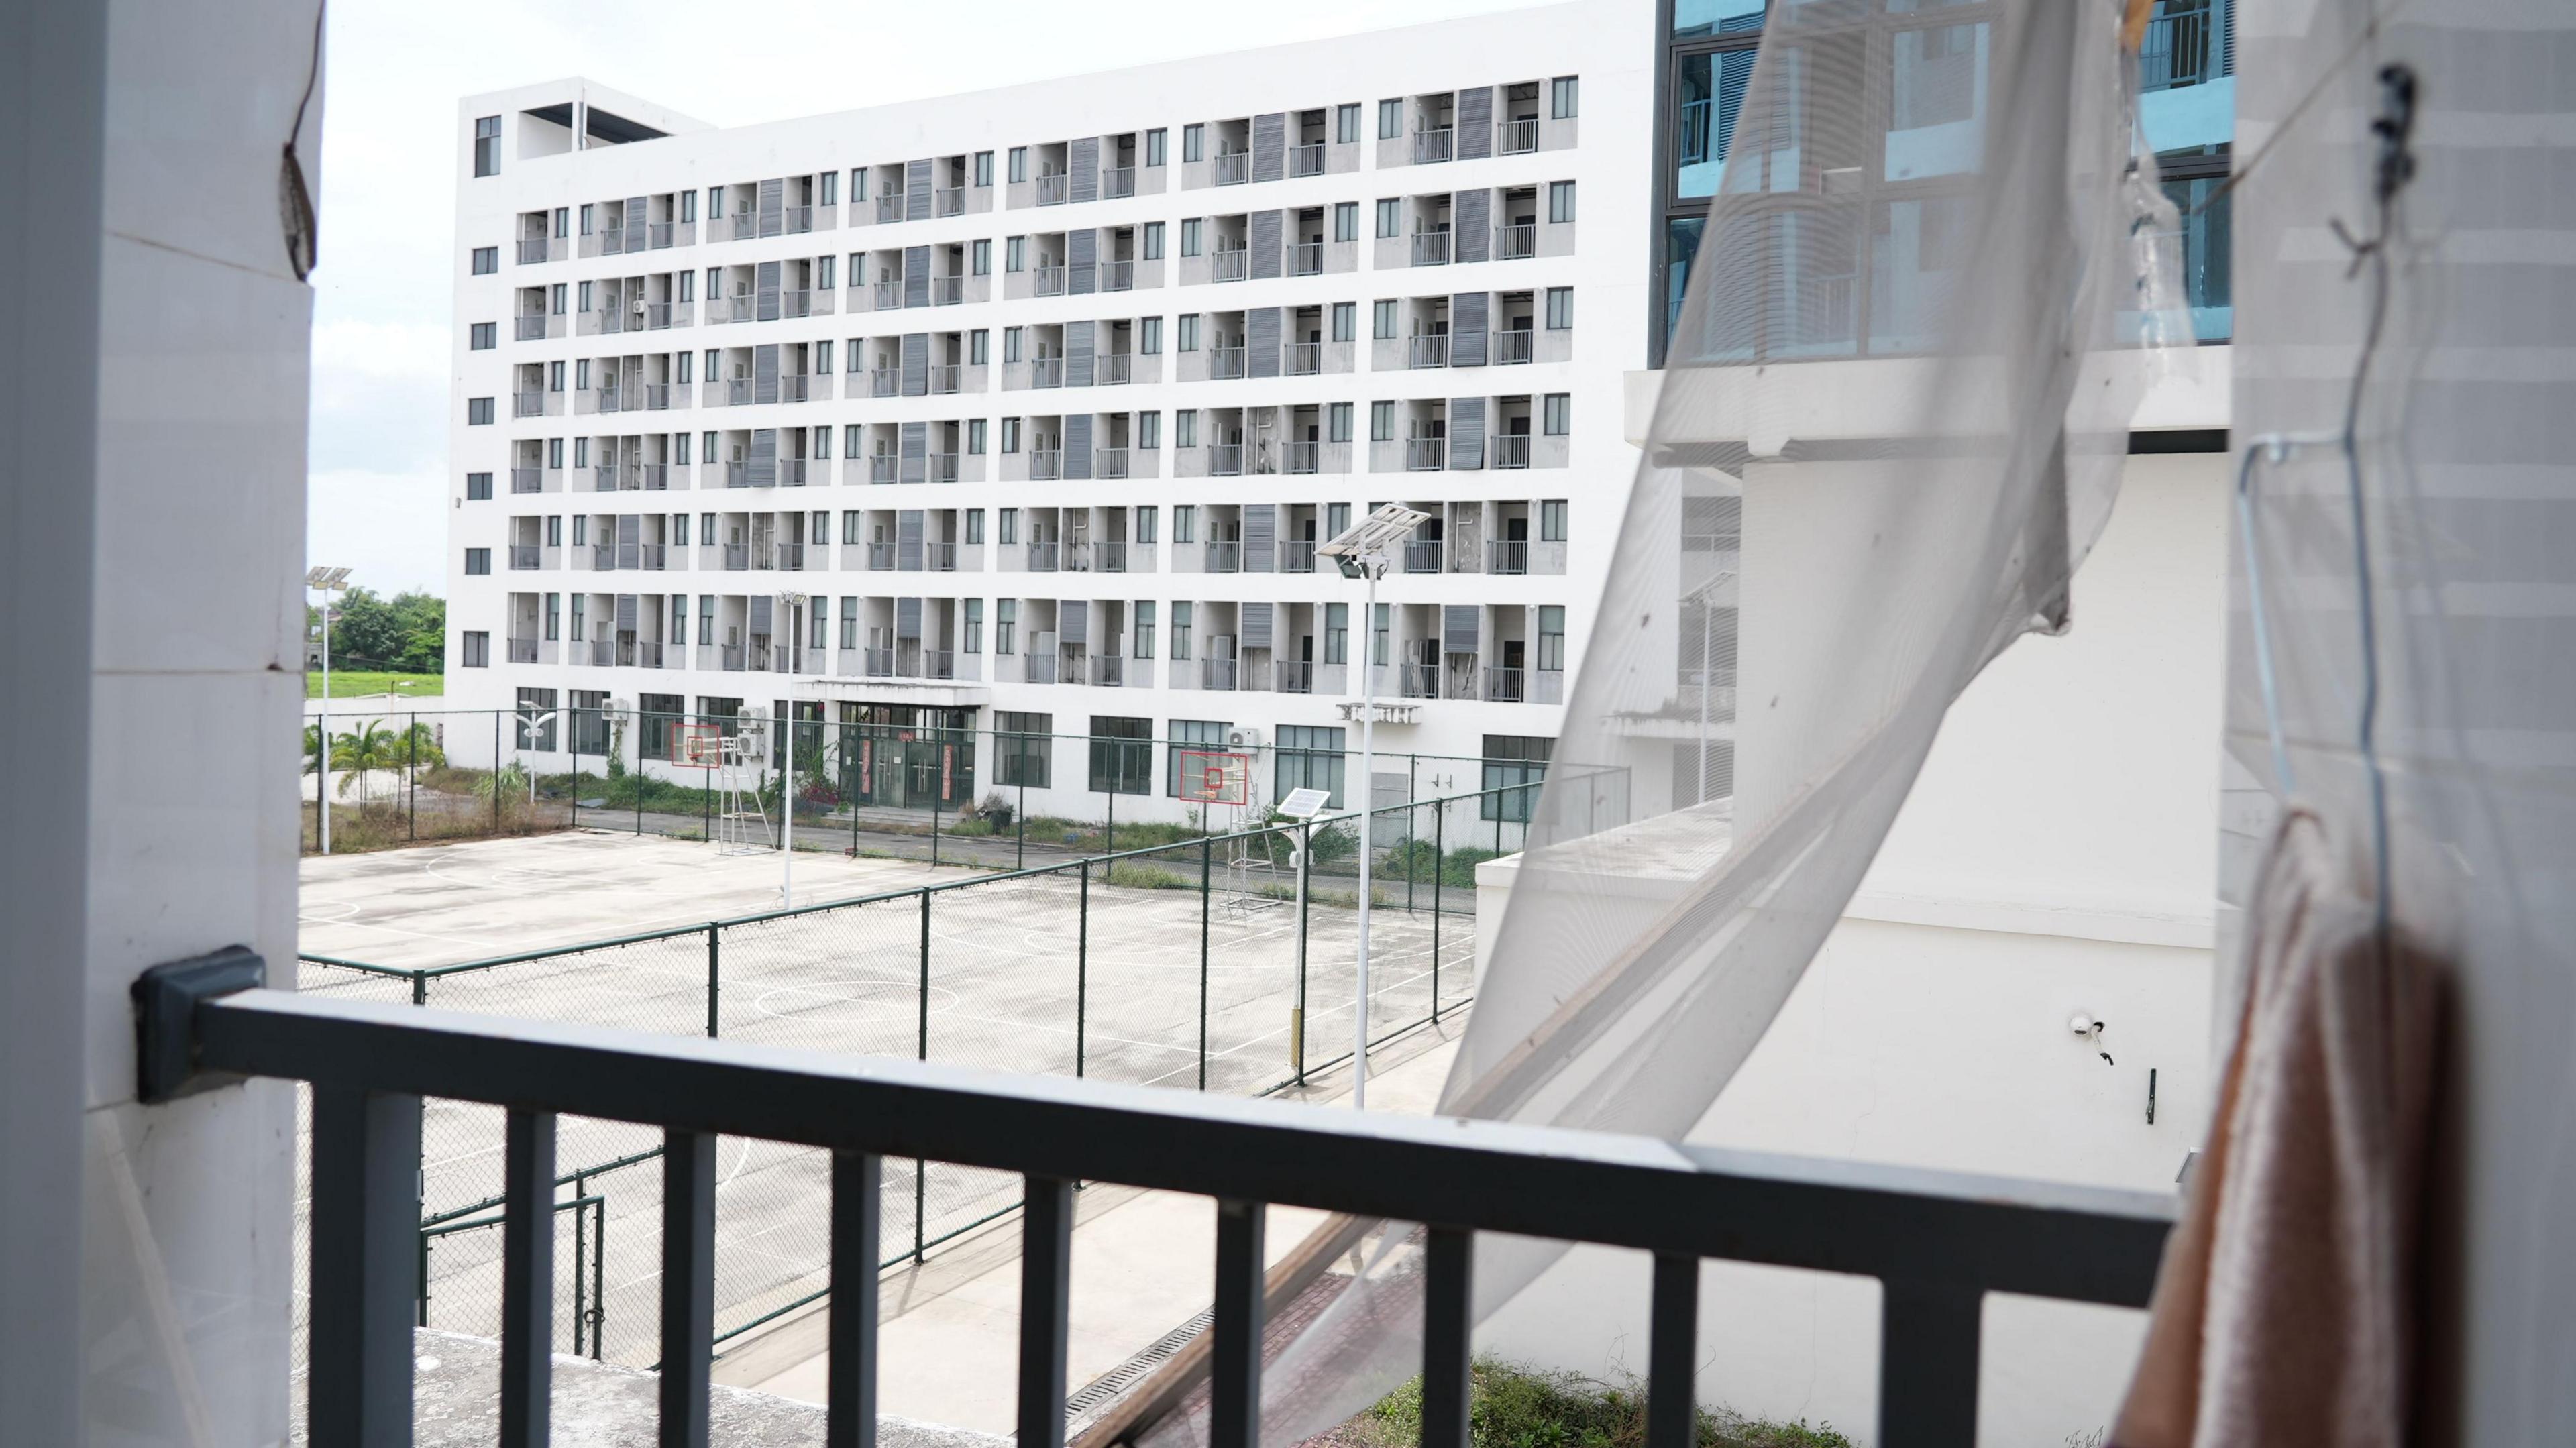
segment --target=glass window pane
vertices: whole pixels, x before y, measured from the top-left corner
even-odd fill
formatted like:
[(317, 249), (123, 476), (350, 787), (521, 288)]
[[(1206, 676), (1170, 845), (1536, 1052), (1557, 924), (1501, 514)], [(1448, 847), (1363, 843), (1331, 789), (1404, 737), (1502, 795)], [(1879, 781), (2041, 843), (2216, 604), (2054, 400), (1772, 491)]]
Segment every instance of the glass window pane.
[(1753, 68), (1755, 51), (1750, 48), (1681, 56), (1674, 84), (1673, 189), (1677, 198), (1706, 197), (1718, 191), (1724, 162)]
[(1885, 141), (1884, 176), (1893, 181), (1976, 172), (1981, 162), (1985, 104), (1984, 87), (1990, 26), (1975, 24), (1898, 31), (1890, 38), (1889, 126)]
[(1673, 37), (1677, 39), (1701, 38), (1724, 34), (1758, 31), (1763, 23), (1764, 0), (1675, 0), (1673, 11)]

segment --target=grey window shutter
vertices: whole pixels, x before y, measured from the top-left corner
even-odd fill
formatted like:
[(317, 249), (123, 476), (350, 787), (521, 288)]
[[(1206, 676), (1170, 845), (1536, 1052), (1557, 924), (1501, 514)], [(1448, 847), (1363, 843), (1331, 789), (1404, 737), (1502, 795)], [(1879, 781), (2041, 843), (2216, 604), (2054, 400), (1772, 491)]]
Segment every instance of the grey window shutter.
[(904, 571), (920, 571), (923, 567), (924, 515), (923, 510), (898, 510), (896, 567)]
[(757, 232), (764, 238), (783, 234), (783, 178), (759, 181), (757, 185)]
[(1087, 136), (1068, 142), (1068, 200), (1077, 203), (1097, 200), (1099, 192), (1099, 137)]
[(1462, 263), (1489, 260), (1492, 239), (1490, 215), (1490, 190), (1479, 188), (1456, 192), (1453, 199), (1453, 260)]
[(1492, 155), (1494, 132), (1492, 114), (1493, 94), (1490, 86), (1461, 89), (1456, 95), (1455, 110), (1454, 156), (1459, 159), (1485, 158)]
[(749, 611), (749, 633), (756, 636), (768, 636), (772, 630), (773, 598), (765, 594), (754, 593), (748, 597)]
[(1273, 504), (1245, 504), (1242, 511), (1242, 528), (1241, 569), (1245, 572), (1269, 573), (1275, 571), (1276, 551), (1276, 513)]
[[(619, 569), (631, 569), (640, 567), (640, 515), (619, 515), (616, 521), (616, 559)], [(631, 604), (623, 604), (621, 608), (622, 627), (632, 629)]]
[(903, 483), (923, 483), (926, 479), (927, 422), (913, 421), (899, 424), (898, 480)]
[(931, 272), (931, 247), (925, 246), (906, 247), (903, 253), (903, 305), (908, 308), (925, 307), (931, 304), (930, 290)]
[(1273, 645), (1273, 604), (1267, 601), (1246, 601), (1240, 605), (1239, 647), (1244, 650), (1257, 649), (1270, 649)]
[(896, 615), (895, 630), (897, 638), (919, 640), (922, 636), (923, 601), (920, 597), (905, 597), (896, 599)]
[(1252, 151), (1251, 178), (1254, 182), (1280, 180), (1284, 173), (1286, 113), (1259, 114), (1252, 118), (1251, 129)]
[(1449, 356), (1450, 366), (1482, 366), (1488, 363), (1488, 313), (1490, 294), (1483, 292), (1455, 294), (1452, 299)]
[(1095, 323), (1091, 321), (1066, 322), (1063, 329), (1064, 360), (1063, 380), (1065, 386), (1093, 386), (1095, 379)]
[(1282, 213), (1276, 210), (1250, 212), (1247, 227), (1250, 251), (1249, 273), (1252, 278), (1279, 278), (1282, 274), (1283, 262), (1282, 239)]
[(621, 633), (634, 633), (638, 626), (638, 596), (633, 594), (621, 594), (616, 597), (615, 608), (615, 629)]
[(624, 227), (623, 250), (628, 253), (639, 253), (648, 249), (647, 228), (647, 201), (643, 196), (626, 198), (624, 209)]
[(755, 487), (774, 487), (776, 483), (776, 449), (777, 435), (775, 429), (754, 429), (751, 434), (747, 471), (749, 485)]
[(1479, 608), (1475, 605), (1446, 605), (1444, 609), (1443, 632), (1443, 644), (1445, 652), (1474, 654), (1478, 651), (1479, 629)]
[(1092, 450), (1093, 416), (1087, 413), (1075, 413), (1064, 416), (1061, 441), (1063, 449), (1061, 476), (1066, 479), (1089, 479), (1092, 475)]
[(906, 162), (906, 215), (908, 219), (930, 219), (933, 213), (932, 184), (932, 160), (922, 159)]
[(1248, 308), (1245, 313), (1245, 375), (1249, 378), (1274, 378), (1281, 375), (1281, 309), (1276, 307)]
[(900, 350), (900, 393), (904, 396), (928, 396), (928, 379), (929, 333), (915, 333), (902, 335)]
[(1446, 464), (1449, 469), (1477, 469), (1483, 466), (1486, 420), (1486, 398), (1480, 397), (1452, 398), (1448, 414)]
[(778, 261), (764, 261), (756, 265), (756, 321), (778, 320), (781, 314), (782, 263)]
[(1093, 294), (1097, 288), (1097, 229), (1086, 228), (1069, 232), (1067, 236), (1067, 295)]
[(753, 376), (752, 399), (755, 403), (776, 403), (779, 399), (780, 349), (778, 344), (764, 344), (753, 347)]

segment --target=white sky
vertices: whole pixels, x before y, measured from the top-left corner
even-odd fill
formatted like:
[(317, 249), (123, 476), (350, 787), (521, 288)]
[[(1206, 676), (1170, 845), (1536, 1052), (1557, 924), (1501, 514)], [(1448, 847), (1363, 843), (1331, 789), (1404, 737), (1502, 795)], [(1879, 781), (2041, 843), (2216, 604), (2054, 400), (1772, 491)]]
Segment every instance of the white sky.
[(1308, 0), (1296, 6), (1225, 5), (1199, 0), (1120, 0), (1111, 7), (990, 0), (974, 5), (802, 0), (619, 0), (610, 4), (541, 0), (344, 0), (331, 6), (309, 461), (308, 557), (355, 568), (357, 581), (385, 594), (412, 587), (444, 592), (447, 362), (455, 100), (464, 94), (578, 74), (718, 125), (736, 125), (1522, 7), (1531, 0)]

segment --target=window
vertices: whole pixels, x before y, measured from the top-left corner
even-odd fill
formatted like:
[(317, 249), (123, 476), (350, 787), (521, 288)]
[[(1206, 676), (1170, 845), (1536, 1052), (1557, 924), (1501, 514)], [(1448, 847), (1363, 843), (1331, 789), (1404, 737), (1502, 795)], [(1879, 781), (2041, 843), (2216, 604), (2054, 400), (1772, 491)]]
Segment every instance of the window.
[(1569, 287), (1550, 287), (1545, 292), (1545, 325), (1548, 330), (1567, 330), (1572, 327), (1573, 289)]
[(997, 542), (1003, 546), (1012, 546), (1018, 543), (1018, 508), (1008, 507), (997, 510)]
[(829, 291), (836, 287), (835, 275), (836, 257), (826, 254), (815, 262), (813, 281), (814, 288), (818, 290)]
[(1336, 443), (1347, 443), (1352, 440), (1353, 414), (1353, 404), (1345, 401), (1329, 404), (1327, 412), (1327, 440)]
[(1017, 274), (1026, 271), (1026, 236), (1012, 236), (1005, 239), (1005, 269), (1007, 273)]
[(689, 546), (691, 517), (687, 512), (671, 515), (671, 524), (673, 532), (673, 544), (682, 548)]
[(1397, 336), (1398, 314), (1398, 302), (1390, 298), (1373, 302), (1373, 338), (1379, 340), (1391, 340)]
[(1159, 221), (1145, 223), (1141, 238), (1141, 255), (1144, 260), (1160, 260), (1164, 258), (1166, 239), (1166, 223)]
[(1563, 543), (1567, 536), (1567, 500), (1542, 500), (1540, 507), (1540, 541)]
[(1028, 147), (1012, 147), (1008, 153), (1008, 180), (1013, 184), (1025, 183), (1028, 179)]
[(1491, 791), (1480, 800), (1480, 819), (1527, 823), (1540, 790), (1536, 787), (1544, 779), (1553, 741), (1543, 737), (1483, 736), (1482, 789)]
[(1573, 223), (1576, 218), (1576, 183), (1570, 180), (1548, 183), (1548, 221), (1553, 224)]
[(1381, 240), (1401, 236), (1401, 198), (1382, 198), (1376, 204), (1375, 236)]
[(1371, 657), (1372, 666), (1381, 667), (1387, 664), (1389, 658), (1391, 631), (1391, 603), (1378, 603), (1376, 607), (1373, 623)]
[(988, 420), (980, 418), (968, 420), (967, 431), (967, 450), (968, 455), (984, 455), (987, 450), (987, 436)]
[(469, 472), (466, 476), (467, 500), (489, 500), (493, 495), (493, 475), (489, 472)]
[(552, 231), (555, 239), (567, 239), (570, 234), (570, 212), (568, 207), (558, 207), (554, 209)]
[(717, 514), (710, 512), (700, 514), (699, 540), (703, 546), (713, 546), (717, 540)]
[(549, 469), (560, 471), (564, 465), (564, 438), (548, 439), (548, 457), (546, 465)]
[(1152, 742), (1150, 718), (1115, 716), (1092, 716), (1090, 722), (1089, 763), (1089, 786), (1094, 792), (1140, 795), (1150, 793)]
[(1571, 401), (1570, 394), (1546, 394), (1543, 400), (1543, 432), (1545, 436), (1558, 437), (1568, 436), (1570, 430), (1570, 415)]
[[(517, 710), (514, 720), (517, 748), (551, 752), (555, 747), (555, 718), (551, 717), (555, 708), (556, 691), (550, 688), (532, 688), (522, 687), (516, 690)], [(541, 727), (531, 730), (530, 718), (545, 716)]]
[(1362, 108), (1359, 103), (1345, 103), (1336, 106), (1336, 142), (1340, 144), (1352, 144), (1361, 140)]
[(1205, 160), (1205, 124), (1189, 124), (1184, 127), (1183, 140), (1183, 163), (1193, 163)]
[(972, 545), (982, 545), (985, 540), (985, 510), (980, 508), (966, 510), (965, 542)]
[(1007, 656), (1015, 652), (1017, 599), (1001, 599), (997, 604), (994, 653)]
[(471, 323), (469, 329), (469, 350), (492, 350), (496, 345), (497, 324), (492, 322)]
[(498, 246), (473, 248), (471, 254), (471, 271), (473, 275), (487, 275), (496, 273), (498, 268)]
[(838, 201), (840, 173), (836, 170), (820, 175), (817, 203), (822, 206), (837, 206)]
[(1384, 442), (1393, 440), (1395, 435), (1395, 402), (1382, 400), (1371, 403), (1371, 441)]
[(1355, 340), (1356, 320), (1356, 304), (1351, 302), (1334, 303), (1331, 310), (1331, 340), (1337, 343), (1347, 343)]
[[(1171, 607), (1171, 640), (1170, 657), (1177, 661), (1187, 661), (1191, 656), (1191, 641), (1194, 607), (1190, 601), (1175, 601)], [(1176, 541), (1188, 541), (1178, 535), (1178, 516), (1182, 509), (1176, 507)]]
[(1144, 411), (1137, 415), (1137, 446), (1143, 450), (1157, 450), (1160, 444), (1160, 411)]
[(461, 667), (481, 668), (489, 666), (489, 633), (484, 631), (466, 631), (461, 636)]
[(694, 188), (678, 194), (679, 214), (679, 221), (684, 224), (694, 224), (698, 218), (698, 194)]
[(469, 425), (491, 425), (494, 420), (494, 399), (490, 397), (469, 398), (467, 421)]
[(842, 511), (842, 528), (840, 541), (845, 544), (857, 544), (864, 541), (863, 525), (864, 513), (860, 510), (853, 509)]
[(1156, 604), (1152, 601), (1136, 601), (1133, 605), (1131, 655), (1140, 659), (1153, 659), (1156, 655)]
[[(1001, 452), (1006, 455), (1015, 454), (1020, 451), (1021, 419), (1016, 417), (1002, 419)], [(1012, 541), (1006, 537), (1004, 541)]]
[(1184, 353), (1199, 351), (1200, 314), (1181, 314), (1177, 320), (1177, 351)]
[(473, 145), (474, 175), (478, 178), (494, 176), (500, 173), (500, 116), (476, 118), (473, 124)]
[[(699, 596), (698, 639), (702, 645), (715, 642), (715, 620), (717, 599), (715, 595), (705, 594)], [(712, 543), (712, 534), (707, 534), (706, 541)]]
[[(548, 592), (545, 596), (543, 638), (548, 641), (558, 641), (561, 636), (561, 594)], [(550, 525), (557, 520), (549, 519)], [(555, 531), (550, 527), (550, 535)], [(707, 601), (712, 604), (712, 596)]]
[(976, 329), (969, 334), (969, 364), (980, 367), (989, 364), (990, 334), (988, 329)]
[(1175, 411), (1175, 448), (1187, 449), (1196, 447), (1197, 415), (1196, 410), (1184, 409)]
[(1355, 200), (1335, 203), (1333, 214), (1333, 241), (1338, 242), (1354, 242), (1357, 238), (1357, 221), (1358, 207)]
[(1148, 167), (1161, 167), (1168, 163), (1168, 132), (1166, 128), (1153, 128), (1145, 133), (1145, 154), (1144, 165)]
[[(863, 167), (853, 167), (849, 173), (849, 195), (854, 204), (866, 201), (868, 197), (867, 191), (868, 171)], [(714, 217), (717, 213), (714, 203), (717, 193), (712, 187), (710, 191), (710, 215)]]
[(489, 575), (491, 550), (487, 548), (466, 548), (464, 552), (464, 573), (469, 576), (482, 576)]
[[(720, 219), (724, 216), (723, 205), (724, 189), (720, 186), (712, 186), (706, 189), (706, 215), (710, 221)], [(854, 194), (857, 189), (856, 184), (857, 176), (854, 172)]]
[(1138, 328), (1138, 351), (1144, 355), (1159, 355), (1162, 351), (1162, 319), (1159, 315), (1142, 318)]
[(578, 310), (583, 313), (590, 313), (593, 309), (594, 282), (586, 280), (578, 283)]
[(549, 292), (550, 310), (553, 315), (561, 316), (567, 314), (569, 290), (567, 284), (559, 282), (552, 285)]
[(1560, 605), (1541, 605), (1538, 610), (1538, 636), (1535, 668), (1541, 671), (1562, 672), (1564, 664), (1565, 608)]
[[(1167, 726), (1167, 745), (1166, 794), (1179, 798), (1184, 754), (1224, 753), (1230, 723), (1226, 721), (1171, 719)], [(1209, 763), (1204, 759), (1195, 759), (1189, 762), (1194, 774)], [(1147, 656), (1140, 646), (1139, 657)]]
[(1024, 328), (1017, 326), (1005, 327), (1003, 333), (1003, 361), (1007, 364), (1023, 361), (1023, 340)]
[(974, 153), (973, 164), (973, 185), (979, 188), (988, 188), (993, 185), (994, 173), (994, 152), (987, 150)]
[(1325, 535), (1328, 540), (1348, 531), (1351, 525), (1351, 505), (1345, 501), (1327, 504), (1326, 514)]
[(1297, 788), (1320, 788), (1327, 792), (1329, 807), (1340, 808), (1342, 803), (1345, 730), (1339, 727), (1283, 725), (1278, 727), (1273, 798), (1282, 798)]
[(1551, 86), (1551, 119), (1562, 120), (1576, 118), (1579, 108), (1579, 77), (1558, 77), (1553, 80)]
[(969, 654), (980, 654), (982, 650), (982, 641), (984, 602), (981, 598), (963, 599), (963, 630), (962, 651)]
[(696, 289), (697, 273), (693, 270), (683, 270), (676, 273), (676, 279), (678, 291), (677, 300), (682, 303), (693, 303), (696, 299)]
[(553, 392), (561, 392), (565, 390), (566, 367), (564, 361), (558, 360), (551, 363), (548, 370), (549, 390)]
[(1327, 603), (1326, 608), (1324, 648), (1324, 663), (1331, 665), (1347, 664), (1348, 605), (1344, 603)]
[(580, 231), (585, 237), (594, 233), (594, 208), (592, 204), (584, 203), (579, 208)]
[(1203, 221), (1199, 218), (1188, 218), (1181, 222), (1181, 256), (1187, 258), (1202, 255)]
[[(1053, 727), (1051, 714), (996, 710), (995, 715), (995, 747), (997, 755), (997, 782), (1003, 785), (1045, 788), (1049, 786), (1049, 749)], [(1012, 602), (1006, 599), (1001, 605), (1004, 619), (1009, 618)], [(997, 652), (1009, 652), (1007, 648), (997, 648)]]
[(978, 239), (972, 242), (970, 249), (970, 264), (971, 274), (975, 276), (989, 276), (991, 269), (991, 246), (990, 239)]
[(1188, 544), (1195, 542), (1195, 519), (1196, 505), (1186, 504), (1173, 505), (1174, 543)]
[(1378, 140), (1399, 139), (1403, 134), (1403, 103), (1401, 99), (1386, 99), (1380, 101), (1378, 107)]
[(1156, 506), (1149, 505), (1136, 508), (1135, 523), (1135, 542), (1144, 545), (1153, 545), (1159, 542), (1158, 511)]

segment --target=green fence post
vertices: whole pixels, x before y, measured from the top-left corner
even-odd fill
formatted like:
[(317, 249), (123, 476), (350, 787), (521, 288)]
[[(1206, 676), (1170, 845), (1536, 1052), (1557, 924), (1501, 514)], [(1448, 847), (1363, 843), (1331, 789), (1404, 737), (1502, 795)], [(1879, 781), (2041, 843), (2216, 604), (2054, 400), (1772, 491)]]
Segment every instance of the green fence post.
[(564, 729), (564, 737), (570, 768), (567, 783), (569, 815), (569, 828), (578, 828), (579, 794), (579, 757), (577, 728), (573, 710), (569, 706), (570, 691), (566, 692), (567, 705), (559, 721)]
[(1018, 808), (1016, 812), (1017, 836), (1015, 847), (1015, 869), (1025, 869), (1025, 847), (1027, 826), (1026, 787), (1024, 761), (1020, 761), (1016, 769), (1020, 776), (1018, 783)]
[[(932, 892), (926, 886), (920, 893), (920, 983), (918, 995), (917, 1053), (919, 1059), (927, 1061), (929, 1010)], [(918, 1263), (923, 1259), (925, 1250), (926, 1159), (916, 1158), (914, 1217), (914, 1260)]]
[(407, 809), (407, 840), (416, 841), (417, 761), (417, 739), (418, 721), (416, 712), (409, 716), (410, 726), (406, 733), (407, 751), (406, 803)]
[(1105, 842), (1103, 854), (1115, 853), (1115, 804), (1116, 792), (1113, 780), (1113, 788), (1107, 793)]
[(1445, 887), (1445, 805), (1435, 802), (1435, 850), (1432, 858), (1433, 886), (1433, 909), (1431, 963), (1432, 1020), (1436, 1024), (1438, 1017), (1438, 984), (1442, 906)]
[(1080, 885), (1078, 905), (1076, 1071), (1077, 1078), (1084, 1076), (1086, 1065), (1085, 1040), (1087, 1014), (1087, 937), (1090, 860), (1086, 858), (1080, 862)]
[[(592, 1267), (592, 1313), (590, 1339), (591, 1355), (594, 1361), (604, 1361), (605, 1275), (605, 1200), (603, 1196), (595, 1207)], [(588, 1195), (585, 1185), (577, 1189), (577, 1195)]]
[(1212, 838), (1202, 835), (1202, 907), (1199, 982), (1199, 1030), (1197, 1086), (1204, 1092), (1207, 1084), (1208, 1040), (1210, 901)]
[(495, 710), (494, 715), (494, 754), (492, 770), (492, 793), (494, 809), (493, 822), (493, 831), (496, 836), (501, 832), (502, 806), (501, 755), (502, 733), (501, 711)]
[(424, 971), (417, 970), (411, 973), (412, 987), (412, 1004), (419, 1006), (425, 1005), (426, 999), (428, 974)]
[(645, 771), (644, 718), (639, 714), (636, 725), (636, 739), (637, 749), (634, 773), (636, 797), (636, 810), (635, 835), (640, 838), (643, 831), (645, 796), (648, 777)]
[(939, 793), (935, 793), (930, 863), (935, 867), (940, 864), (940, 843), (941, 823), (944, 801)]
[(719, 1036), (720, 1020), (720, 941), (721, 931), (719, 922), (710, 922), (707, 927), (707, 970), (706, 1035), (711, 1038)]

